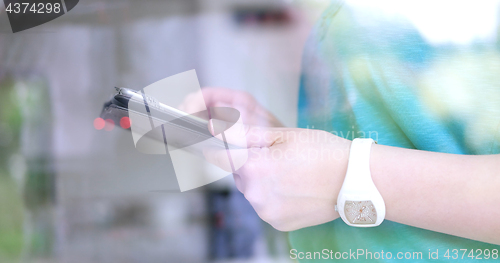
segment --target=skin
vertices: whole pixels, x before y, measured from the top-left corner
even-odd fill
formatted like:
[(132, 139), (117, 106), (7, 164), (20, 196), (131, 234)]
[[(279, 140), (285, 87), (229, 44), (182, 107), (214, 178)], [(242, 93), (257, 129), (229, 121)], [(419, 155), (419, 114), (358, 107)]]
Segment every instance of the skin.
[[(216, 88), (204, 88), (202, 94), (207, 107), (224, 106), (237, 108), (241, 113), (244, 124), (231, 126), (225, 133), (227, 141), (235, 141), (249, 150), (231, 150), (235, 170), (222, 160), (227, 157), (227, 153), (207, 150), (205, 154), (208, 161), (233, 173), (237, 188), (242, 192), (261, 218), (280, 231), (290, 231), (331, 221), (340, 217), (334, 208), (338, 194), (345, 178), (351, 141), (323, 131), (315, 130), (284, 128), (274, 116), (256, 102), (254, 98), (245, 92)], [(448, 154), (377, 145), (373, 145), (370, 157), (370, 168), (373, 180), (386, 203), (386, 220), (453, 235), (500, 245), (500, 155), (487, 155), (477, 156)], [(193, 100), (194, 96), (187, 97), (180, 109), (194, 111), (204, 107), (203, 101)]]

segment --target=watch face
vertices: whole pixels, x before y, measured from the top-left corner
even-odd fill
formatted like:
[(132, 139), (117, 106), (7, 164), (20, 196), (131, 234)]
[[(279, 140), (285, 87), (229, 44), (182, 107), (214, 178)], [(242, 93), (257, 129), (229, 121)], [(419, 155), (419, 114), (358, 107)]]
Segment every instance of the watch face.
[(346, 200), (344, 207), (344, 212), (347, 219), (351, 224), (375, 224), (377, 220), (377, 213), (375, 207), (372, 202), (368, 200), (366, 201), (352, 201)]

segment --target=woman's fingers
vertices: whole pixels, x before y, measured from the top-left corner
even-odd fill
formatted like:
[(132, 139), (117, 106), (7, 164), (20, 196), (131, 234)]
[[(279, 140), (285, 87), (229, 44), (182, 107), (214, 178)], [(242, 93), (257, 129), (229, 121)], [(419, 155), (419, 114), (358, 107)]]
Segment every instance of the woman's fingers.
[(222, 149), (214, 149), (208, 148), (203, 151), (204, 156), (207, 161), (228, 172), (234, 173), (243, 166), (245, 165), (248, 159), (248, 149), (234, 149), (230, 150)]
[(245, 148), (251, 148), (256, 147), (258, 148), (269, 147), (275, 144), (283, 141), (283, 133), (281, 128), (275, 128), (246, 125), (239, 121), (233, 124), (221, 120), (211, 119), (209, 122), (209, 131), (217, 138), (233, 145)]
[(190, 93), (178, 107), (178, 109), (187, 113), (191, 114), (207, 110), (207, 106), (201, 92), (196, 92), (194, 93)]
[(224, 88), (204, 88), (199, 91), (188, 95), (178, 108), (179, 109), (188, 113), (193, 113), (205, 110), (211, 107), (218, 107), (222, 106), (233, 107), (246, 108), (253, 107), (256, 103), (255, 99), (249, 94), (245, 92), (241, 91)]
[(203, 88), (201, 91), (203, 97), (208, 107), (211, 107), (218, 103), (225, 105), (236, 106), (246, 108), (253, 106), (256, 102), (254, 98), (249, 93), (242, 91), (224, 88), (212, 87), (210, 88)]

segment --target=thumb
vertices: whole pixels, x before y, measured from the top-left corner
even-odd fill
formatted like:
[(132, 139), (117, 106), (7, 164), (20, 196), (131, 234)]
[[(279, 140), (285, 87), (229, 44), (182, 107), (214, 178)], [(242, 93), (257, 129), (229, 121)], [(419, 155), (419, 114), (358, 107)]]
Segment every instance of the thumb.
[(229, 144), (245, 148), (259, 147), (257, 148), (269, 147), (281, 141), (283, 136), (282, 132), (278, 131), (282, 129), (277, 128), (263, 127), (247, 125), (243, 124), (240, 120), (233, 124), (217, 119), (210, 119), (209, 121), (208, 128), (211, 134), (220, 140), (227, 142)]

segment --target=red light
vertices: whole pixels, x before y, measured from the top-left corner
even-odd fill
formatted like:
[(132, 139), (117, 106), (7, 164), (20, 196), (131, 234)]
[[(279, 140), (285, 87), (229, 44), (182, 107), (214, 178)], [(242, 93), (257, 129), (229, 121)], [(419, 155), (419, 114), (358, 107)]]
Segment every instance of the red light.
[(93, 123), (95, 129), (100, 130), (104, 128), (105, 126), (105, 121), (101, 118), (96, 118)]
[(129, 129), (131, 126), (130, 118), (128, 117), (122, 117), (120, 120), (120, 126), (124, 129)]
[(104, 130), (109, 131), (113, 130), (113, 129), (115, 125), (113, 120), (111, 119), (106, 119), (105, 122)]

